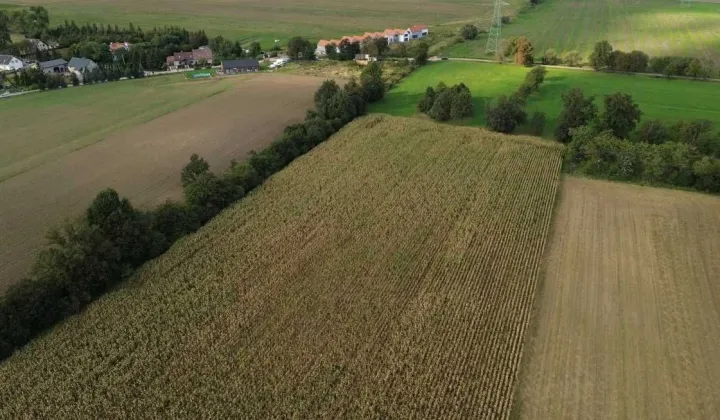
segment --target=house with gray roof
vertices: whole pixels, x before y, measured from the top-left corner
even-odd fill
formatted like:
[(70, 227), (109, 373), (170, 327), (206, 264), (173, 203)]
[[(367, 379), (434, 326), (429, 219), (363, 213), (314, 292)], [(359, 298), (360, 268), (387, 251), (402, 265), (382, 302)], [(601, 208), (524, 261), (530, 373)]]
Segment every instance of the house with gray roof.
[(25, 67), (25, 63), (21, 59), (14, 56), (8, 55), (0, 55), (0, 71), (12, 71), (21, 69)]
[(84, 75), (98, 68), (98, 65), (93, 61), (89, 59), (85, 58), (76, 57), (72, 57), (68, 64), (68, 68), (70, 72), (76, 75), (80, 81), (84, 83)]
[(224, 74), (233, 74), (245, 72), (255, 72), (259, 71), (259, 64), (258, 60), (252, 59), (243, 59), (239, 60), (228, 60), (222, 61), (221, 67)]
[(51, 60), (43, 62), (37, 63), (40, 70), (47, 74), (64, 74), (68, 72), (68, 62), (63, 59), (54, 59), (56, 60)]

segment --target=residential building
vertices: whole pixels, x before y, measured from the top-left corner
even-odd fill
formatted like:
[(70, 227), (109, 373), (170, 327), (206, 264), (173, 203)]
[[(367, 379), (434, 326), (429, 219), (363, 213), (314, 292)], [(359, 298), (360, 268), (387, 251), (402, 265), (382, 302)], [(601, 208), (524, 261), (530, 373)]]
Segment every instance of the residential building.
[(84, 82), (83, 77), (86, 72), (90, 72), (99, 67), (95, 62), (91, 60), (86, 58), (72, 57), (67, 66), (69, 71), (75, 74), (81, 82)]
[(38, 63), (38, 68), (47, 74), (64, 74), (68, 72), (68, 62), (63, 59), (57, 59)]
[(240, 60), (224, 60), (221, 65), (223, 74), (233, 74), (247, 72), (255, 72), (259, 71), (259, 64), (258, 60), (252, 59), (244, 59)]
[(202, 61), (203, 61), (207, 64), (212, 64), (214, 59), (212, 51), (209, 47), (203, 46), (188, 52), (178, 52), (166, 58), (166, 64), (168, 68), (172, 70), (177, 69), (190, 67), (195, 65)]
[(0, 55), (0, 71), (12, 71), (21, 69), (25, 67), (25, 63), (21, 59), (14, 56), (8, 55)]
[(406, 29), (387, 29), (382, 32), (366, 32), (362, 35), (354, 36), (345, 36), (338, 40), (320, 40), (317, 45), (315, 53), (319, 57), (326, 56), (326, 46), (333, 44), (337, 46), (344, 40), (351, 42), (357, 42), (361, 43), (368, 38), (372, 39), (385, 38), (387, 39), (388, 44), (397, 43), (404, 43), (429, 36), (429, 28), (425, 25), (416, 25)]
[(366, 65), (370, 63), (371, 62), (377, 61), (377, 57), (374, 57), (368, 54), (356, 54), (355, 57), (355, 62), (360, 65)]
[(29, 38), (25, 40), (31, 45), (34, 50), (41, 51), (47, 51), (53, 49), (53, 47), (49, 44), (51, 43), (46, 43), (39, 39)]

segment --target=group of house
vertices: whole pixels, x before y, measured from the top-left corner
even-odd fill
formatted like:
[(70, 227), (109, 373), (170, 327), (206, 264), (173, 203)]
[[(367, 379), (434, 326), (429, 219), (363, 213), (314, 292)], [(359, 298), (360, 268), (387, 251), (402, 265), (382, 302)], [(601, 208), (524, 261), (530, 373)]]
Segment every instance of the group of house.
[[(197, 65), (212, 65), (214, 61), (214, 56), (212, 50), (207, 46), (202, 46), (197, 49), (187, 52), (177, 52), (170, 56), (166, 57), (166, 65), (169, 70), (176, 70), (193, 67)], [(224, 74), (233, 74), (245, 72), (254, 72), (259, 71), (260, 66), (258, 60), (252, 59), (245, 59), (241, 60), (223, 60), (220, 64), (220, 72)]]
[(342, 42), (346, 40), (351, 43), (357, 42), (361, 44), (367, 39), (374, 39), (385, 38), (389, 44), (398, 43), (406, 43), (418, 39), (423, 38), (429, 35), (429, 31), (427, 25), (415, 25), (405, 29), (387, 29), (382, 32), (367, 32), (361, 35), (355, 36), (344, 36), (340, 39), (326, 40), (320, 40), (317, 45), (316, 52), (316, 56), (326, 56), (326, 47), (329, 45), (339, 46)]
[[(84, 58), (72, 57), (69, 62), (63, 59), (57, 59), (40, 62), (31, 62), (15, 56), (9, 55), (0, 55), (0, 72), (10, 72), (27, 68), (35, 67), (47, 74), (66, 74), (75, 73), (82, 81), (82, 75), (83, 71), (91, 71), (97, 68), (97, 64), (91, 60)], [(48, 51), (57, 48), (57, 43), (53, 42), (46, 43), (37, 39), (26, 39), (37, 51)], [(122, 50), (129, 51), (132, 44), (125, 42), (113, 42), (109, 44), (109, 49), (113, 55)]]
[(0, 55), (0, 71), (13, 71), (22, 69), (28, 67), (35, 67), (47, 74), (58, 74), (62, 75), (74, 73), (81, 81), (85, 71), (89, 72), (98, 67), (96, 63), (89, 59), (77, 57), (72, 57), (69, 62), (63, 59), (57, 59), (35, 63), (27, 65), (24, 61), (13, 56), (5, 55)]

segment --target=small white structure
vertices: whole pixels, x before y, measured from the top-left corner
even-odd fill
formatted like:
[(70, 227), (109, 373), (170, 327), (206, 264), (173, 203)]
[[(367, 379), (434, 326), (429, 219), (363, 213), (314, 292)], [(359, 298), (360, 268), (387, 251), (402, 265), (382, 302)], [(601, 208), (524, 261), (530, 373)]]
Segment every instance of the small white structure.
[(8, 55), (0, 55), (0, 71), (13, 71), (21, 69), (25, 67), (25, 63), (20, 59), (16, 57)]

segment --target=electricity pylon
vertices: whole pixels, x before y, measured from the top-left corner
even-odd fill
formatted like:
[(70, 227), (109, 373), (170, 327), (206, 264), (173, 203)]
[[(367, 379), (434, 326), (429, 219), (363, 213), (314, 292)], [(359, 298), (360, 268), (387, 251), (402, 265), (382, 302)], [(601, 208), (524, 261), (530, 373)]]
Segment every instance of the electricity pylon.
[(488, 39), (486, 46), (486, 54), (495, 53), (499, 50), (499, 44), (501, 37), (502, 13), (502, 6), (506, 6), (510, 5), (502, 0), (495, 0), (494, 5), (494, 11), (490, 29), (489, 28)]

